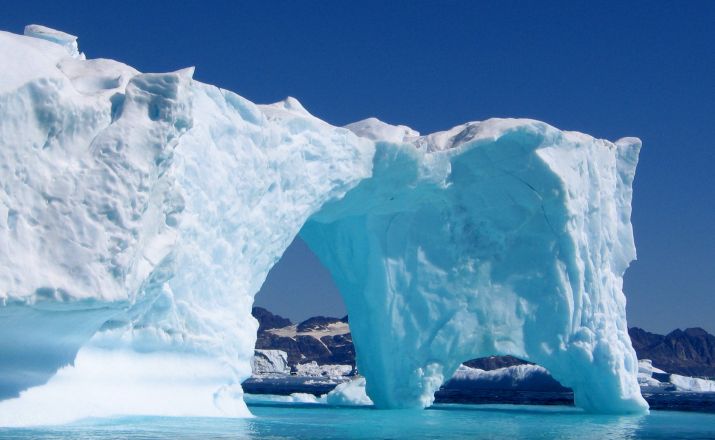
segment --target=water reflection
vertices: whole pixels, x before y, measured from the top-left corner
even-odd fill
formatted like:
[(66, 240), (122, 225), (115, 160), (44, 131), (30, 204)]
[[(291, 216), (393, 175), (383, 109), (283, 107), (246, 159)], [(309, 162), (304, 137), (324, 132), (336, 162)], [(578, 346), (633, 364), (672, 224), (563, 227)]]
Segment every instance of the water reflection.
[(140, 417), (91, 420), (66, 426), (38, 429), (0, 429), (0, 438), (37, 439), (158, 439), (162, 440), (201, 439), (372, 439), (376, 438), (403, 439), (505, 438), (524, 439), (568, 439), (715, 438), (715, 414), (665, 412), (655, 411), (650, 416), (615, 416), (587, 414), (573, 407), (497, 405), (437, 405), (426, 411), (400, 410), (378, 410), (370, 408), (335, 408), (322, 405), (306, 405), (296, 406), (277, 403), (250, 407), (256, 417), (247, 419)]

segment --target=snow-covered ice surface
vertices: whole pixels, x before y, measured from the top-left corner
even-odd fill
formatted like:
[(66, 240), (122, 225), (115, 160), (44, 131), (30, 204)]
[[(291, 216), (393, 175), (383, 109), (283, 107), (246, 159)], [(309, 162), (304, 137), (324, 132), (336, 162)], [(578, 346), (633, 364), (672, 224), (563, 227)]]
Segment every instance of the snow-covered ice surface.
[[(144, 74), (116, 61), (84, 58), (71, 35), (32, 25), (23, 36), (0, 32), (0, 319), (0, 395), (21, 397), (0, 402), (0, 425), (67, 421), (91, 415), (98, 406), (107, 414), (193, 414), (248, 415), (239, 384), (250, 375), (257, 325), (251, 314), (253, 297), (290, 242), (300, 234), (331, 271), (349, 310), (359, 369), (367, 379), (367, 392), (377, 407), (423, 407), (432, 403), (434, 391), (468, 358), (506, 353), (544, 365), (564, 386), (574, 388), (577, 406), (600, 412), (643, 412), (648, 409), (638, 387), (636, 358), (627, 333), (622, 275), (636, 255), (630, 221), (632, 184), (641, 141), (629, 137), (613, 143), (527, 119), (490, 119), (423, 136), (404, 126), (394, 127), (371, 118), (340, 129), (311, 116), (293, 97), (272, 105), (255, 105), (236, 94), (192, 80), (193, 68), (162, 74)], [(146, 360), (125, 385), (122, 402), (114, 405), (99, 393), (77, 392), (61, 416), (37, 413), (29, 402), (53, 401), (58, 386), (81, 391), (124, 375), (110, 367), (115, 352)], [(172, 399), (151, 367), (156, 356), (183, 357), (211, 369), (214, 383), (176, 388), (178, 393), (197, 393), (180, 411), (164, 404)]]

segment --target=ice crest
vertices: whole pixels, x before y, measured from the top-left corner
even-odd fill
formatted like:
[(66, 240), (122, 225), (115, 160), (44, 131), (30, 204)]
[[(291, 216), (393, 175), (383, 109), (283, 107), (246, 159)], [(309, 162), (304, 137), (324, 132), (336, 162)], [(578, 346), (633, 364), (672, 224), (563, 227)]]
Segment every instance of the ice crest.
[(419, 133), (411, 128), (403, 125), (394, 126), (386, 123), (376, 118), (372, 117), (364, 120), (346, 125), (345, 127), (354, 133), (359, 136), (368, 138), (374, 141), (382, 141), (396, 143), (408, 142), (419, 137)]
[(24, 31), (24, 35), (30, 37), (38, 38), (52, 42), (64, 47), (72, 58), (85, 58), (79, 52), (77, 41), (77, 37), (51, 28), (35, 24), (25, 26)]

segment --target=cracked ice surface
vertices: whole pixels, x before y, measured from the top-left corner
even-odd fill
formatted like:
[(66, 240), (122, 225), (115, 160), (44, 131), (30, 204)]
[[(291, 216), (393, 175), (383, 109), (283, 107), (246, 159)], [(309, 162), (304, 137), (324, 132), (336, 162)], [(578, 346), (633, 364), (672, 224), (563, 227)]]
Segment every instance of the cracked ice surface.
[[(193, 68), (164, 74), (144, 74), (113, 60), (83, 58), (73, 36), (41, 27), (29, 27), (23, 36), (0, 32), (0, 295), (0, 398), (21, 396), (0, 402), (0, 424), (40, 423), (31, 409), (50, 402), (64, 411), (52, 421), (116, 414), (247, 415), (239, 383), (250, 375), (257, 324), (250, 314), (253, 297), (295, 235), (301, 235), (331, 271), (348, 307), (360, 371), (367, 377), (367, 392), (378, 407), (422, 407), (431, 404), (433, 392), (466, 358), (507, 353), (542, 364), (564, 385), (574, 388), (578, 406), (600, 412), (641, 412), (647, 409), (636, 382), (637, 362), (627, 334), (622, 275), (635, 254), (630, 218), (632, 183), (641, 142), (630, 137), (613, 143), (525, 119), (491, 119), (424, 136), (404, 126), (392, 126), (371, 118), (339, 129), (312, 116), (293, 98), (271, 105), (256, 105), (231, 92), (192, 80)], [(65, 394), (56, 387), (112, 391), (111, 382), (126, 376), (124, 400), (116, 405), (96, 404), (101, 392)], [(177, 406), (145, 400), (154, 386), (166, 401), (176, 395)], [(211, 372), (209, 381), (187, 373), (190, 364)], [(125, 374), (113, 364), (118, 352), (120, 361), (137, 366)], [(158, 384), (154, 368), (177, 370)]]

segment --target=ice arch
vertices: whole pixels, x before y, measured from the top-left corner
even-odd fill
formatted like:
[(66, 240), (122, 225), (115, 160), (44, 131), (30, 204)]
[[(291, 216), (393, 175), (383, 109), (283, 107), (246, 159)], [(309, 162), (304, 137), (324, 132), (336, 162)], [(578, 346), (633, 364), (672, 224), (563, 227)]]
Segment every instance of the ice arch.
[[(574, 388), (576, 404), (591, 411), (612, 412), (637, 411), (644, 407), (638, 386), (631, 380), (636, 362), (626, 330), (621, 276), (634, 256), (629, 218), (631, 185), (640, 142), (628, 138), (613, 144), (574, 134), (559, 132), (540, 122), (491, 120), (484, 123), (474, 123), (406, 143), (378, 141), (372, 177), (361, 182), (342, 199), (325, 204), (303, 227), (301, 234), (333, 274), (348, 307), (360, 371), (368, 378), (368, 392), (379, 407), (428, 406), (442, 382), (450, 377), (462, 359), (500, 354), (517, 356), (543, 365), (564, 385)], [(367, 121), (351, 128), (363, 133), (381, 124)]]
[(351, 315), (360, 366), (366, 374), (372, 399), (381, 407), (420, 407), (430, 403), (433, 390), (465, 358), (502, 352), (538, 362), (575, 391), (578, 405), (601, 412), (636, 412), (647, 410), (636, 383), (636, 359), (627, 334), (621, 275), (635, 255), (630, 219), (631, 186), (641, 142), (631, 138), (612, 143), (529, 120), (494, 120), (470, 123), (422, 138), (412, 130), (369, 120), (341, 129), (311, 116), (295, 99), (260, 107), (230, 92), (192, 80), (193, 69), (163, 74), (143, 74), (114, 60), (85, 60), (71, 35), (33, 26), (26, 37), (0, 32), (0, 152), (0, 372), (3, 397), (27, 390), (18, 398), (0, 402), (0, 424), (67, 420), (88, 415), (148, 414), (246, 415), (239, 383), (249, 375), (257, 325), (250, 314), (253, 297), (292, 239), (300, 233), (335, 276)]

